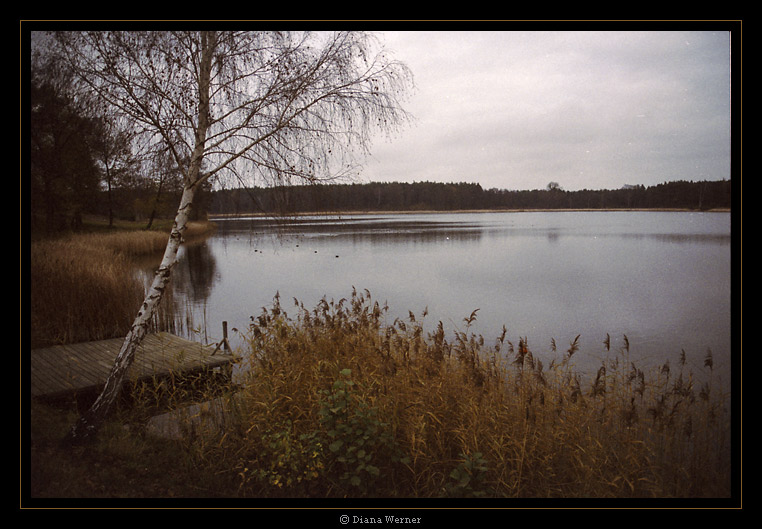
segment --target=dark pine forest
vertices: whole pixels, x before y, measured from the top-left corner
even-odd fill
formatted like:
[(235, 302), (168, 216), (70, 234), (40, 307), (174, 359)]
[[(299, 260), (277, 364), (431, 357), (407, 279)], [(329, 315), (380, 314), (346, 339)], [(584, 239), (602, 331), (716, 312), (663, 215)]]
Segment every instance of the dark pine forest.
[(376, 211), (388, 212), (397, 211), (517, 210), (546, 209), (674, 209), (707, 210), (731, 207), (731, 188), (729, 180), (692, 182), (686, 181), (668, 182), (653, 186), (627, 186), (621, 189), (565, 191), (552, 182), (545, 189), (525, 190), (483, 189), (481, 185), (473, 183), (376, 183), (330, 184), (285, 187), (232, 189), (211, 192), (206, 202), (209, 215), (228, 215), (258, 213), (273, 214), (286, 213)]

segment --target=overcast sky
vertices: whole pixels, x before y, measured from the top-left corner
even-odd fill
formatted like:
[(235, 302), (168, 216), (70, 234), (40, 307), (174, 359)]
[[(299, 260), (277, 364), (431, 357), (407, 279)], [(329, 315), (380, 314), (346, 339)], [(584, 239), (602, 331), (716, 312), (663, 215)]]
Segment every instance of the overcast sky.
[(405, 106), (416, 118), (414, 123), (390, 140), (377, 140), (362, 176), (363, 181), (400, 181), (479, 182), (484, 188), (543, 189), (553, 180), (566, 190), (619, 188), (626, 184), (652, 185), (673, 180), (717, 180), (730, 177), (730, 32), (650, 32), (432, 31), (381, 32), (379, 36), (396, 58), (409, 65), (415, 78), (416, 90)]

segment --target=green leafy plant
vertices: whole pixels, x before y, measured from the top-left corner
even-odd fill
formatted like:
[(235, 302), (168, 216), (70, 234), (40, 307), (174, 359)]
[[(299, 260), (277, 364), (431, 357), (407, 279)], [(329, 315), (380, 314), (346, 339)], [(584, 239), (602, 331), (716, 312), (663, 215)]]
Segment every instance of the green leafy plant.
[(485, 478), (487, 474), (487, 461), (483, 458), (483, 454), (479, 452), (471, 454), (462, 454), (463, 460), (449, 475), (450, 479), (445, 485), (445, 492), (448, 497), (484, 497), (487, 493), (483, 490)]
[(324, 466), (323, 457), (323, 447), (314, 434), (295, 435), (293, 428), (289, 421), (277, 428), (265, 432), (262, 438), (263, 446), (257, 457), (257, 461), (253, 461), (239, 473), (243, 483), (252, 479), (264, 484), (286, 490), (297, 490), (304, 489), (308, 483), (318, 479)]
[(351, 379), (351, 369), (345, 369), (340, 372), (341, 377), (334, 382), (330, 390), (323, 390), (319, 413), (322, 430), (331, 460), (331, 466), (342, 486), (347, 487), (354, 492), (367, 493), (381, 477), (380, 462), (388, 461), (399, 462), (403, 460), (400, 456), (387, 424), (380, 420), (376, 409), (361, 401), (352, 393), (356, 383)]

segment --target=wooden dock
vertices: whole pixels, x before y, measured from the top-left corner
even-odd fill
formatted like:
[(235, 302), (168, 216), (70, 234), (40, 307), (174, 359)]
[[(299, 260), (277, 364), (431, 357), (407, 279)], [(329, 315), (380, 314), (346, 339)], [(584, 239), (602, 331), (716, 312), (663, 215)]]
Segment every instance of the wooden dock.
[[(124, 338), (105, 340), (66, 345), (60, 345), (31, 350), (31, 398), (54, 399), (97, 392), (102, 389), (113, 365)], [(232, 355), (217, 352), (213, 346), (207, 346), (167, 333), (147, 334), (136, 353), (128, 378), (133, 381), (153, 378), (218, 370), (230, 366), (235, 359)]]

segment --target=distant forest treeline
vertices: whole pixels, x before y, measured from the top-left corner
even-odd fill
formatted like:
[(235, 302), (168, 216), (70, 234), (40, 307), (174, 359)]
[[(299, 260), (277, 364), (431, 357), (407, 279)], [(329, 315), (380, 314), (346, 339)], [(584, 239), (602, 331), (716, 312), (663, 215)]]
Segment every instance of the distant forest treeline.
[(233, 189), (213, 191), (208, 201), (208, 213), (214, 215), (227, 215), (261, 213), (348, 212), (353, 211), (441, 211), (506, 209), (513, 210), (536, 209), (576, 209), (671, 208), (705, 210), (731, 207), (731, 186), (729, 180), (692, 182), (686, 181), (667, 182), (653, 186), (627, 186), (621, 189), (565, 191), (553, 182), (544, 189), (519, 191), (515, 190), (485, 189), (475, 183), (384, 183), (328, 184), (286, 187)]

